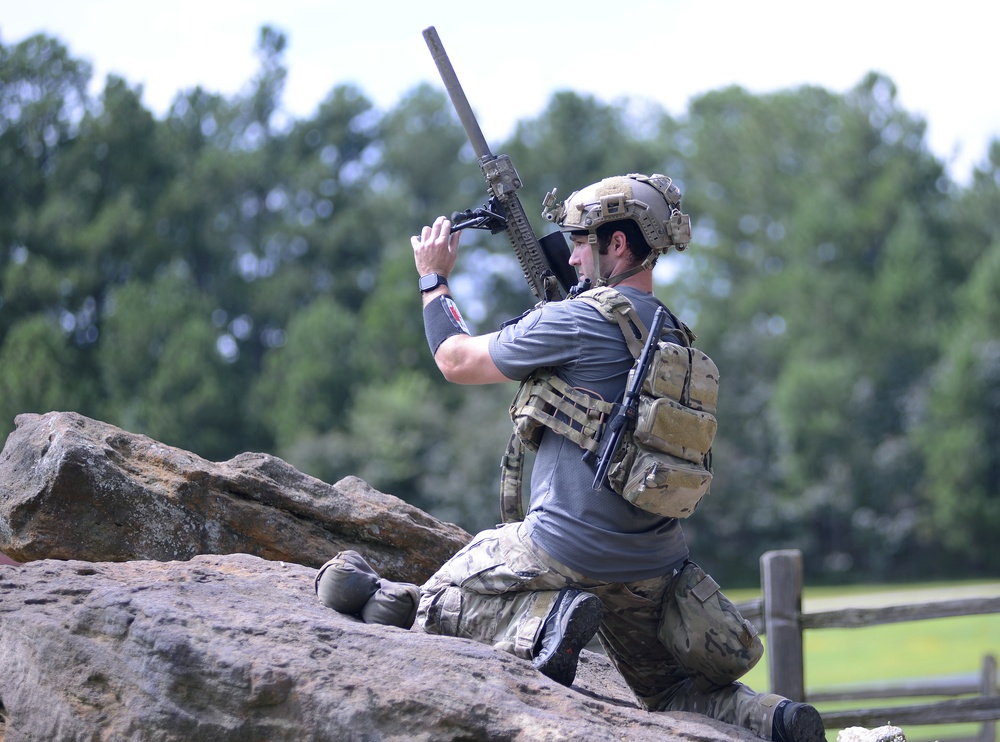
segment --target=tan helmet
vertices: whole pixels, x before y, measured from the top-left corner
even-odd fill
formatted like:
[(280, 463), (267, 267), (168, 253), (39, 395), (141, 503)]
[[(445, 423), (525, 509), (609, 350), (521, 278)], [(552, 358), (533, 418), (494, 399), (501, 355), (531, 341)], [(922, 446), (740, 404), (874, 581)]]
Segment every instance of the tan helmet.
[[(652, 267), (659, 255), (666, 253), (671, 246), (680, 251), (686, 249), (691, 238), (691, 225), (689, 216), (681, 212), (681, 192), (668, 176), (660, 174), (647, 175), (633, 174), (609, 177), (573, 193), (562, 204), (557, 204), (554, 189), (545, 196), (542, 216), (557, 225), (564, 232), (587, 232), (596, 252), (596, 229), (604, 224), (621, 220), (636, 221), (652, 251), (642, 265), (633, 271), (614, 277), (620, 280), (635, 272)], [(610, 283), (610, 278), (599, 282)]]

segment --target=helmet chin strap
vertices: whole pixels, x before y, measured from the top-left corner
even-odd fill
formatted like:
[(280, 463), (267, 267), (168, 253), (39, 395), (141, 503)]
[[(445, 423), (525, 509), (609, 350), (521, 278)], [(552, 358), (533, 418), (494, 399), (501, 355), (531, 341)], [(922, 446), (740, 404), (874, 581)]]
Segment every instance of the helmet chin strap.
[(594, 282), (594, 287), (609, 286), (615, 286), (624, 280), (645, 270), (651, 270), (655, 265), (658, 255), (655, 251), (651, 252), (641, 264), (620, 273), (604, 278), (600, 266), (600, 253), (596, 233), (591, 231), (588, 235), (588, 242), (591, 248), (595, 275)]
[(601, 285), (614, 286), (626, 279), (646, 269), (645, 262), (628, 270), (610, 277), (599, 284)]
[(607, 281), (603, 278), (600, 263), (600, 252), (596, 232), (590, 231), (588, 234), (588, 242), (590, 246), (592, 254), (592, 262), (594, 273), (593, 286), (598, 287), (607, 285)]

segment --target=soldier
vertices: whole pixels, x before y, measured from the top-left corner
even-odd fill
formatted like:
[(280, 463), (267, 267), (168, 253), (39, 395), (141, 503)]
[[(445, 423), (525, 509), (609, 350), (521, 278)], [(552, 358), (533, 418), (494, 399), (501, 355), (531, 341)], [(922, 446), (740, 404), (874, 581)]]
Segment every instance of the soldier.
[[(636, 507), (604, 483), (594, 488), (594, 462), (585, 460), (574, 425), (542, 424), (532, 476), (529, 509), (523, 520), (480, 533), (421, 587), (380, 582), (359, 554), (344, 551), (317, 575), (317, 592), (326, 605), (362, 615), (368, 621), (416, 627), (424, 632), (479, 640), (531, 661), (540, 672), (566, 686), (574, 681), (579, 652), (595, 635), (642, 705), (651, 711), (693, 711), (746, 728), (764, 739), (818, 742), (826, 737), (822, 721), (813, 706), (758, 692), (736, 681), (759, 659), (763, 649), (753, 627), (741, 617), (710, 577), (690, 560), (680, 521)], [(545, 303), (497, 332), (471, 336), (446, 282), (457, 261), (460, 232), (452, 232), (449, 220), (441, 216), (411, 239), (422, 298), (426, 336), (437, 366), (450, 382), (482, 384), (555, 376), (576, 404), (620, 399), (634, 358), (622, 330), (583, 298)], [(572, 239), (571, 266), (595, 287), (612, 286), (647, 328), (660, 302), (653, 295), (653, 266), (657, 257), (679, 243), (672, 227), (680, 213), (680, 192), (665, 175), (609, 177), (577, 192), (548, 215)], [(360, 578), (351, 600), (362, 608), (354, 612), (344, 601), (346, 577)], [(668, 326), (687, 331), (669, 312)]]

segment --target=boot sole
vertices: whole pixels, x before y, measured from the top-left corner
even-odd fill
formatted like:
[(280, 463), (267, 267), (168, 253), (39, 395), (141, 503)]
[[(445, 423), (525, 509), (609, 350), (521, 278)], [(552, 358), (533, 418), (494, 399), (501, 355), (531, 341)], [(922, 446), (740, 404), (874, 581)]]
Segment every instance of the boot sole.
[(786, 731), (793, 742), (825, 742), (826, 736), (824, 723), (818, 711), (810, 705), (805, 705), (798, 708), (786, 725)]
[[(542, 674), (565, 686), (570, 686), (575, 678), (580, 652), (593, 637), (601, 623), (603, 612), (598, 598), (590, 596), (572, 611), (563, 633), (562, 639), (556, 650), (546, 658), (542, 659), (534, 665)], [(594, 607), (584, 607), (583, 602), (596, 601)]]

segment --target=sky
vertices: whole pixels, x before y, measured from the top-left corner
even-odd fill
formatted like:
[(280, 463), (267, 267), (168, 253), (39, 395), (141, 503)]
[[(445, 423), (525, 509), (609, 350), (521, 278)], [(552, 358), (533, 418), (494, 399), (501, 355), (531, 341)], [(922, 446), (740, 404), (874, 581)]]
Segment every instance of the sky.
[(801, 0), (576, 0), (572, 2), (439, 0), (346, 2), (342, 0), (187, 0), (0, 0), (0, 43), (10, 47), (37, 32), (57, 37), (75, 58), (87, 59), (94, 69), (93, 93), (99, 93), (109, 72), (143, 88), (143, 104), (162, 117), (177, 93), (199, 86), (224, 96), (240, 93), (259, 68), (254, 51), (260, 28), (268, 24), (287, 34), (285, 108), (292, 117), (309, 117), (337, 83), (354, 83), (383, 111), (395, 106), (403, 94), (422, 81), (444, 87), (422, 36), (423, 28), (435, 26), (489, 143), (508, 137), (517, 121), (540, 114), (554, 91), (571, 89), (611, 103), (625, 96), (654, 101), (675, 116), (684, 115), (690, 98), (735, 84), (757, 95), (813, 84), (837, 93), (848, 92), (871, 70), (887, 74), (897, 86), (898, 105), (928, 122), (927, 144), (959, 183), (967, 183), (973, 166), (984, 164), (990, 138), (1000, 137), (1000, 97), (996, 93), (995, 31), (1000, 25), (1000, 4), (978, 0), (846, 0), (836, 3)]

